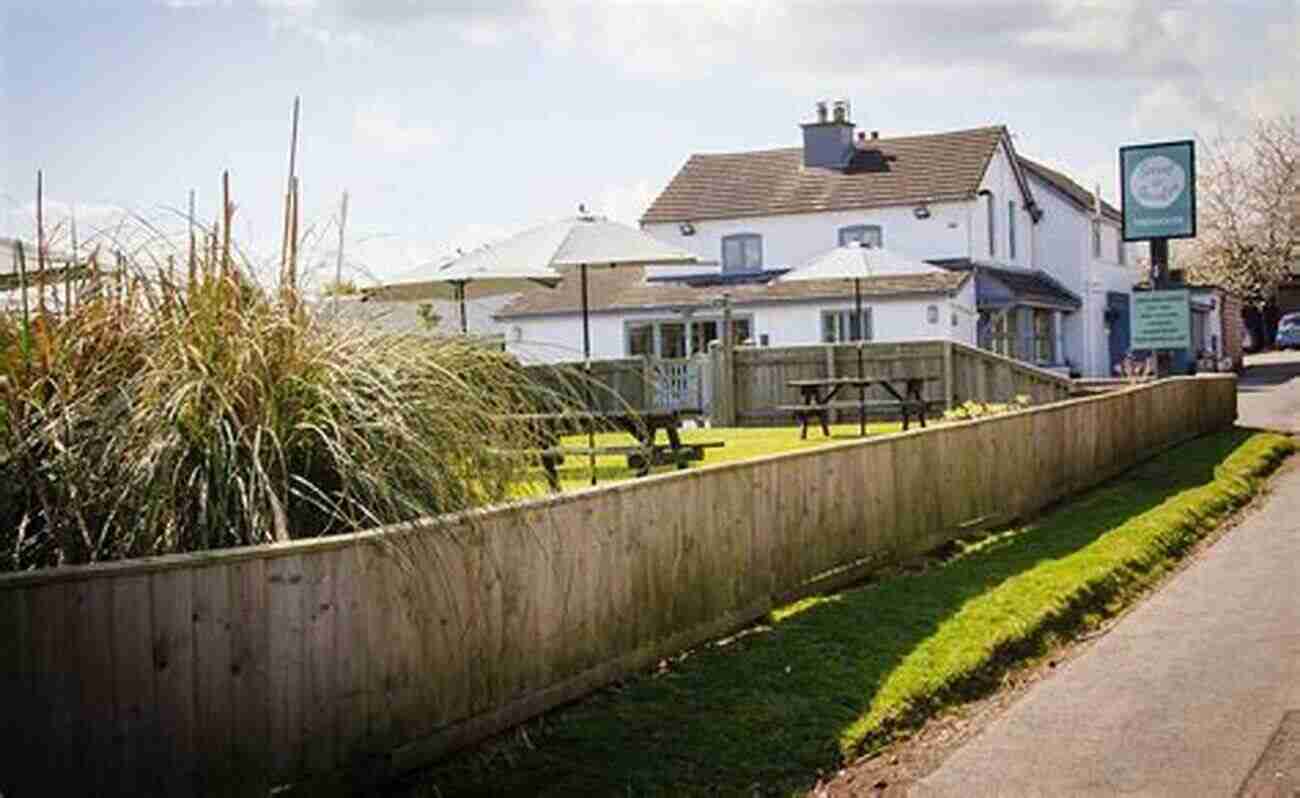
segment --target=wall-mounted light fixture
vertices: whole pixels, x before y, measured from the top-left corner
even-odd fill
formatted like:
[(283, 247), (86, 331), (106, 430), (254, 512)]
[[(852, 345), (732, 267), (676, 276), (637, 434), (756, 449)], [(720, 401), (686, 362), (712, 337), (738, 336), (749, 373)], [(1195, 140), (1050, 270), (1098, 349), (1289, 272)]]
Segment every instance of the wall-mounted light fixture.
[(914, 216), (918, 219), (930, 219), (931, 213), (928, 207), (924, 202), (913, 209)]
[(691, 236), (695, 234), (696, 230), (692, 223), (688, 221), (684, 221), (679, 224), (679, 231), (682, 236)]

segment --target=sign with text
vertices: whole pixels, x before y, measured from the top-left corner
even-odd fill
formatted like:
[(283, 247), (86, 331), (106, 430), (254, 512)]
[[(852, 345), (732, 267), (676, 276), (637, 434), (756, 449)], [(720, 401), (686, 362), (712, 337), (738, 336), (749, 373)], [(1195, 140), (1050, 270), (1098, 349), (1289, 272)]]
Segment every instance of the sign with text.
[(1189, 140), (1163, 143), (1129, 146), (1120, 148), (1120, 163), (1123, 240), (1139, 241), (1163, 238), (1187, 238), (1196, 236), (1196, 184), (1194, 141)]
[(1135, 350), (1188, 349), (1191, 345), (1190, 298), (1188, 290), (1169, 290), (1165, 291), (1142, 291), (1133, 293), (1130, 333), (1130, 348)]

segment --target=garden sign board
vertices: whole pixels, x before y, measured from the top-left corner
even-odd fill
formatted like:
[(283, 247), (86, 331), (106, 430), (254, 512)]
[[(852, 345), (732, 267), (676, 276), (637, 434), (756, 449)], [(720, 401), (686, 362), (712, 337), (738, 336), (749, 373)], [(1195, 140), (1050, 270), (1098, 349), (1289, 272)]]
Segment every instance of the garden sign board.
[(1139, 291), (1132, 293), (1131, 334), (1131, 350), (1189, 349), (1191, 345), (1190, 302), (1189, 291), (1183, 290)]

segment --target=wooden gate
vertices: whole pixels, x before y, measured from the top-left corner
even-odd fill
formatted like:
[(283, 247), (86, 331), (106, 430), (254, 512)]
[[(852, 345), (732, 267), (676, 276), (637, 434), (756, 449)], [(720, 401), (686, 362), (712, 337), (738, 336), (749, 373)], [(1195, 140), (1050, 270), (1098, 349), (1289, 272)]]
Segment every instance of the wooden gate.
[(705, 410), (701, 383), (702, 359), (661, 359), (653, 362), (652, 367), (654, 387), (653, 395), (655, 408)]

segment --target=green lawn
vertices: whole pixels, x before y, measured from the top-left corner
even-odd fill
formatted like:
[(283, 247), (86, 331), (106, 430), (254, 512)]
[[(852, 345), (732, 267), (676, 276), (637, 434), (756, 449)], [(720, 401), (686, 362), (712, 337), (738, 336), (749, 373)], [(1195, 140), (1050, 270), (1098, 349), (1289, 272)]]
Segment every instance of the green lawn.
[[(689, 429), (682, 432), (683, 442), (723, 441), (726, 446), (705, 450), (704, 460), (691, 463), (692, 468), (814, 447), (860, 438), (858, 423), (831, 425), (831, 438), (826, 438), (818, 427), (810, 429), (807, 440), (800, 440), (798, 427)], [(590, 486), (589, 460), (586, 456), (570, 455), (558, 470), (562, 488), (566, 490)], [(626, 458), (622, 456), (602, 456), (595, 458), (598, 483), (604, 483), (634, 478), (634, 472), (626, 467)], [(623, 433), (600, 433), (596, 437), (597, 446), (626, 446), (634, 443), (633, 437)], [(901, 422), (867, 424), (868, 435), (896, 432), (901, 429)], [(587, 447), (586, 435), (565, 436), (561, 445), (573, 447)], [(538, 467), (536, 490), (545, 489), (544, 475)], [(673, 471), (672, 465), (655, 468), (655, 474)], [(667, 443), (663, 431), (658, 434), (658, 443)]]
[(797, 794), (850, 757), (876, 749), (944, 706), (988, 692), (1010, 665), (1042, 654), (1055, 641), (1097, 624), (1160, 578), (1193, 543), (1257, 491), (1260, 481), (1294, 447), (1287, 438), (1237, 429), (1187, 443), (1030, 523), (963, 544), (918, 572), (899, 571), (866, 586), (808, 600), (772, 613), (768, 622), (730, 640), (709, 645), (565, 709), (553, 712), (498, 740), (446, 761), (400, 789), (409, 795), (753, 795), (757, 786), (778, 794)]

